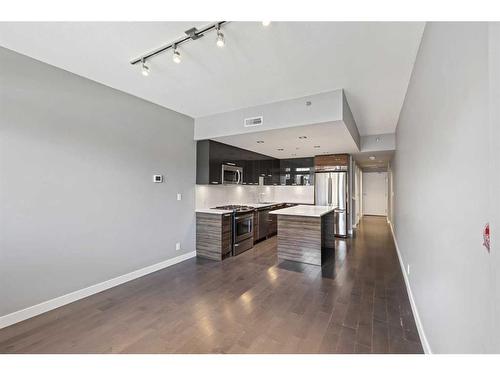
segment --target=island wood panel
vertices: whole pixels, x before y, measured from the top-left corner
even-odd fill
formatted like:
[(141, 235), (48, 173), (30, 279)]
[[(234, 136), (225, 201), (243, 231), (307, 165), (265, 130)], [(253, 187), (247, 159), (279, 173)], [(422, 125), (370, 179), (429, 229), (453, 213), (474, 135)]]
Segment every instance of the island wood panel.
[(196, 252), (198, 257), (200, 257), (215, 260), (221, 260), (226, 253), (231, 251), (232, 239), (231, 213), (222, 215), (218, 214), (202, 213), (196, 213)]
[(322, 246), (321, 225), (321, 217), (315, 217), (293, 216), (283, 215), (278, 215), (278, 258), (317, 265), (321, 265), (321, 250)]

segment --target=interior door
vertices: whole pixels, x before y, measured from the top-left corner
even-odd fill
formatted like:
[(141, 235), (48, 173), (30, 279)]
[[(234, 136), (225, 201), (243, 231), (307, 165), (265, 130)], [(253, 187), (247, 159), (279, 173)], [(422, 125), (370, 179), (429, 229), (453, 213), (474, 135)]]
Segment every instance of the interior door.
[(367, 172), (363, 174), (363, 215), (372, 215), (387, 216), (387, 203), (388, 199), (387, 194), (388, 189), (387, 172)]

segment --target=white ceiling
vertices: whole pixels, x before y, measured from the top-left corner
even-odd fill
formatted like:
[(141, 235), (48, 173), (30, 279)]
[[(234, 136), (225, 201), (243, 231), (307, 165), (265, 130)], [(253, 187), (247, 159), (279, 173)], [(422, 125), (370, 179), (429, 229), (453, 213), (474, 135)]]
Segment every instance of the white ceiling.
[[(324, 153), (328, 154), (341, 153), (353, 153), (358, 151), (355, 142), (346, 127), (342, 121), (294, 127), (257, 132), (214, 138), (213, 139), (217, 141), (266, 155), (282, 159), (287, 158), (309, 157)], [(305, 135), (308, 138), (302, 139), (298, 138)], [(264, 143), (257, 143), (257, 141), (264, 141)]]
[(0, 23), (0, 45), (26, 55), (185, 114), (196, 117), (344, 88), (361, 135), (394, 132), (425, 23), (399, 22), (354, 23), (344, 22), (274, 22), (267, 28), (258, 22), (232, 22), (222, 27), (226, 37), (226, 47), (222, 49), (215, 47), (215, 33), (209, 33), (205, 37), (181, 46), (182, 64), (172, 63), (171, 53), (161, 55), (151, 61), (152, 75), (143, 78), (138, 67), (130, 66), (129, 59), (179, 38), (189, 27), (206, 25), (211, 22), (137, 22), (7, 23)]

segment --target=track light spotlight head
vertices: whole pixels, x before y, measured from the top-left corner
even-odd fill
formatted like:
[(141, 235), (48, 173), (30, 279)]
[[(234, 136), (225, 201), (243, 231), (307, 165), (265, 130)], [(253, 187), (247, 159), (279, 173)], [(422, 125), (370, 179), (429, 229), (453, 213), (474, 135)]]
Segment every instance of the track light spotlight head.
[(150, 68), (146, 65), (145, 61), (143, 59), (141, 66), (141, 72), (143, 76), (148, 76), (150, 72)]
[(221, 32), (219, 26), (217, 29), (217, 36), (216, 45), (221, 48), (224, 47), (225, 43), (224, 34)]
[(270, 25), (271, 21), (262, 21), (262, 25), (266, 27)]
[(179, 64), (181, 61), (181, 56), (179, 52), (176, 47), (174, 47), (173, 56), (172, 58), (175, 63)]

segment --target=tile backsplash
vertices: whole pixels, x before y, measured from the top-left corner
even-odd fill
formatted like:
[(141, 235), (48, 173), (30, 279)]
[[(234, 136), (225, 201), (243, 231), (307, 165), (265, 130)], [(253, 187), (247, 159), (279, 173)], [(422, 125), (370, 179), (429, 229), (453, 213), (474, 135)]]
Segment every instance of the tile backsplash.
[(222, 205), (233, 204), (246, 204), (264, 202), (279, 202), (302, 203), (314, 204), (314, 186), (250, 186), (240, 185), (236, 186), (232, 185), (196, 185), (196, 208), (209, 208)]

